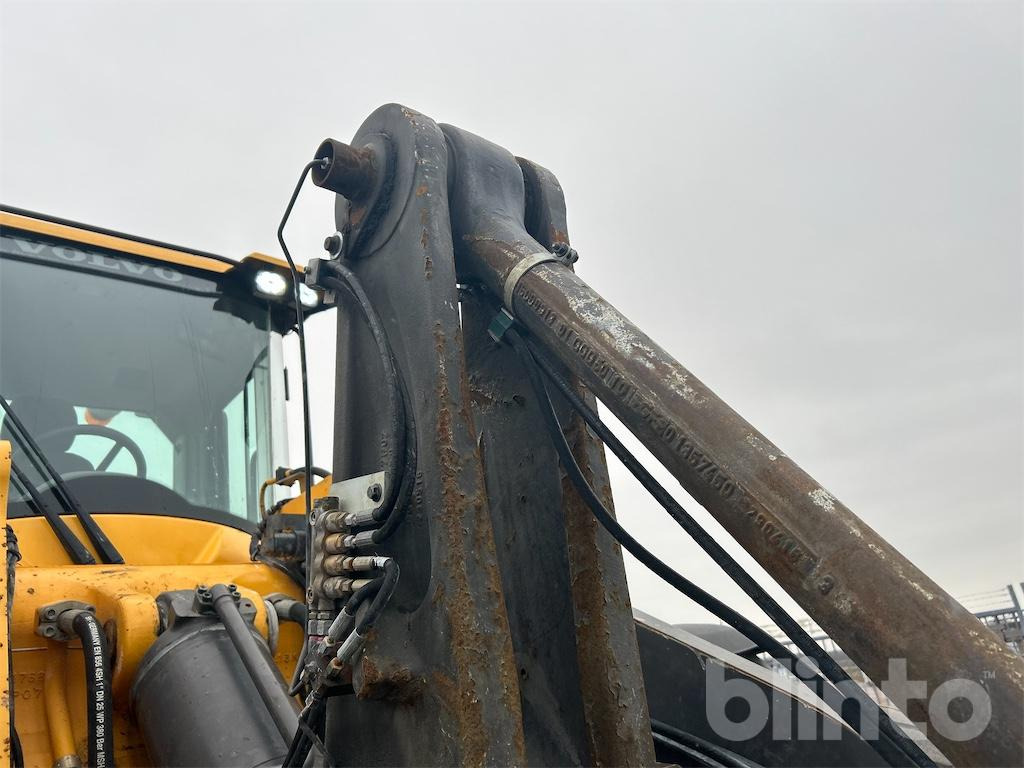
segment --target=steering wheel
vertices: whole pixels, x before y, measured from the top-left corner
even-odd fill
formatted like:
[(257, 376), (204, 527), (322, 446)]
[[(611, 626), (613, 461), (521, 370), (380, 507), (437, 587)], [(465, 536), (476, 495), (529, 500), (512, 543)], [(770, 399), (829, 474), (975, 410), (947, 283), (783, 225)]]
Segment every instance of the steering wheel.
[(147, 473), (146, 461), (140, 448), (136, 442), (121, 432), (105, 426), (85, 424), (76, 424), (71, 426), (59, 428), (39, 436), (36, 441), (42, 442), (49, 438), (69, 434), (73, 436), (81, 435), (105, 437), (115, 443), (94, 470), (101, 473), (106, 470), (121, 450), (126, 450), (135, 462), (136, 476), (145, 478)]

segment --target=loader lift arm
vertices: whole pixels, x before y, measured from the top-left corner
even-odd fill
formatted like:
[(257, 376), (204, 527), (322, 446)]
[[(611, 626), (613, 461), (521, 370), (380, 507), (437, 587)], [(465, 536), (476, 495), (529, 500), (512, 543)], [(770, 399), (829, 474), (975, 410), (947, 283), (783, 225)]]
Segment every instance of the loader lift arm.
[[(371, 114), (350, 145), (329, 139), (330, 164), (314, 172), (314, 182), (336, 193), (337, 261), (358, 277), (381, 316), (409, 391), (421, 461), (405, 522), (387, 546), (408, 574), (363, 653), (352, 660), (353, 696), (328, 700), (325, 746), (349, 765), (373, 758), (400, 765), (428, 753), (439, 762), (638, 765), (651, 763), (650, 724), (637, 670), (638, 652), (619, 551), (611, 536), (597, 528), (590, 511), (613, 521), (602, 444), (584, 427), (587, 422), (630, 465), (593, 413), (595, 395), (874, 680), (884, 679), (890, 660), (908, 655), (909, 673), (934, 689), (954, 675), (983, 688), (991, 700), (991, 723), (979, 736), (963, 742), (930, 728), (932, 740), (957, 764), (1013, 763), (1021, 759), (1024, 662), (981, 630), (976, 619), (577, 276), (568, 261), (564, 198), (553, 174), (477, 136), (393, 104)], [(363, 478), (393, 460), (380, 438), (380, 398), (364, 381), (375, 346), (352, 309), (340, 301), (334, 478)], [(891, 764), (931, 764), (925, 755), (868, 702), (849, 679), (661, 488), (645, 483), (683, 527), (739, 582), (844, 694), (860, 698), (862, 720), (878, 722), (884, 737), (875, 745)], [(496, 347), (486, 328), (501, 307), (504, 327), (516, 349)], [(306, 279), (321, 288), (329, 265), (312, 262)], [(550, 406), (535, 356), (559, 393)], [(428, 711), (441, 727), (429, 734), (416, 727)], [(913, 701), (908, 715), (928, 723), (928, 707)], [(953, 719), (967, 719), (972, 712), (951, 703)], [(568, 477), (558, 473), (554, 447)]]

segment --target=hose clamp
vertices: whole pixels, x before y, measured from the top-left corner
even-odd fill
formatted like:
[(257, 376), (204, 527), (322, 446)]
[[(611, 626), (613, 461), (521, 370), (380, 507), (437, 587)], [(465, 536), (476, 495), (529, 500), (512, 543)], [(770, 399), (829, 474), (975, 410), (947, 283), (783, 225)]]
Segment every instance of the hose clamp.
[(504, 284), (504, 304), (510, 314), (513, 314), (513, 303), (514, 293), (520, 279), (529, 271), (537, 265), (548, 262), (562, 263), (560, 259), (555, 255), (549, 252), (540, 252), (525, 257), (515, 264), (506, 277)]

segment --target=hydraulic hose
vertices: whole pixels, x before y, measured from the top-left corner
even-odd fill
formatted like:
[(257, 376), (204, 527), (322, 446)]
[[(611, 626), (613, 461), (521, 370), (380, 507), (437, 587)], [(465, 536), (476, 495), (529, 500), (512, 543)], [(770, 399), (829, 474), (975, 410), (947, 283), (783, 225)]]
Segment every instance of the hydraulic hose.
[[(533, 358), (563, 396), (602, 441), (641, 484), (691, 537), (785, 634), (801, 652), (816, 662), (821, 673), (815, 676), (819, 678), (823, 675), (845, 695), (851, 695), (861, 708), (855, 715), (858, 719), (864, 711), (876, 717), (881, 734), (920, 767), (933, 765), (931, 759), (893, 723), (887, 713), (871, 701), (840, 665), (767, 592), (713, 537), (708, 534), (617, 438), (593, 409), (582, 400), (546, 357), (536, 349), (535, 345), (527, 342)], [(844, 717), (856, 730), (859, 723)]]
[(389, 439), (386, 443), (386, 460), (388, 468), (388, 488), (380, 506), (374, 513), (374, 518), (380, 521), (387, 519), (398, 509), (399, 493), (403, 475), (402, 464), (407, 458), (406, 441), (411, 433), (408, 422), (410, 411), (405, 404), (404, 392), (395, 363), (392, 348), (381, 320), (356, 275), (342, 263), (332, 260), (322, 262), (323, 275), (321, 282), (324, 287), (334, 290), (344, 290), (354, 298), (378, 349), (384, 383), (383, 387), (387, 405)]
[(308, 649), (308, 635), (306, 631), (306, 627), (308, 612), (306, 605), (293, 599), (288, 598), (278, 600), (272, 604), (273, 609), (279, 620), (287, 620), (302, 626), (303, 640), (300, 652), (296, 662), (291, 680), (289, 684), (289, 695), (293, 695), (297, 692), (303, 667)]
[[(514, 328), (509, 328), (505, 334), (525, 367), (554, 446), (565, 471), (579, 494), (605, 529), (619, 542), (621, 546), (643, 564), (666, 581), (688, 596), (695, 591), (703, 592), (652, 554), (622, 528), (593, 491), (579, 467), (565, 438), (547, 393), (537, 361), (528, 345)], [(847, 676), (845, 682), (841, 677), (838, 683), (843, 693), (857, 697), (859, 705), (878, 720), (883, 738), (869, 742), (890, 765), (897, 766), (909, 762), (918, 766), (935, 766), (933, 762), (906, 735), (899, 731), (879, 707), (862, 703), (866, 696)], [(760, 644), (762, 638), (748, 632), (753, 623), (726, 607), (729, 617), (739, 617), (739, 625), (719, 614), (715, 614)], [(763, 647), (776, 659), (791, 661), (796, 657), (773, 638)], [(860, 711), (855, 715), (842, 706), (837, 713), (859, 733)], [(705, 607), (718, 602), (712, 598), (708, 603), (698, 602)], [(771, 636), (757, 628), (767, 639)]]
[(680, 755), (686, 757), (696, 765), (702, 768), (729, 768), (729, 764), (720, 762), (709, 755), (695, 748), (672, 739), (657, 731), (653, 731), (652, 736), (656, 745), (660, 745), (668, 748)]
[(380, 579), (380, 584), (366, 612), (356, 625), (355, 632), (362, 636), (366, 635), (381, 613), (393, 594), (399, 578), (400, 570), (397, 562), (388, 557), (383, 566), (383, 575)]
[(325, 698), (315, 694), (299, 716), (297, 726), (291, 739), (289, 750), (283, 761), (283, 768), (297, 768), (304, 765), (312, 745), (316, 744), (324, 757), (325, 761), (329, 761), (329, 755), (316, 733), (318, 729), (326, 708)]
[(296, 600), (288, 598), (282, 598), (273, 603), (274, 610), (279, 619), (290, 621), (296, 623), (305, 628), (308, 612), (306, 605)]
[(81, 639), (84, 658), (87, 715), (88, 753), (88, 768), (114, 768), (113, 707), (111, 688), (111, 672), (107, 658), (106, 639), (102, 626), (91, 612), (83, 610), (67, 611), (58, 618), (58, 625), (66, 632), (70, 629)]
[(270, 715), (286, 744), (292, 738), (297, 726), (297, 716), (293, 704), (266, 655), (260, 648), (252, 631), (242, 617), (231, 591), (224, 584), (216, 584), (211, 587), (213, 606)]
[[(324, 649), (344, 638), (337, 659), (346, 663), (354, 654), (391, 598), (400, 576), (400, 570), (397, 562), (390, 558), (382, 558), (383, 575), (362, 586), (351, 595), (344, 608), (329, 628), (325, 641), (319, 648)], [(316, 733), (320, 729), (318, 722), (324, 711), (325, 703), (320, 692), (315, 689), (298, 719), (297, 727), (291, 736), (291, 744), (284, 762), (285, 767), (303, 765), (311, 747), (315, 744), (329, 763), (329, 755)], [(355, 620), (358, 608), (368, 600), (372, 601), (350, 635), (344, 637)], [(293, 691), (298, 687), (293, 685)]]
[(730, 750), (652, 718), (651, 723), (656, 742), (659, 736), (665, 740), (666, 746), (676, 748), (676, 744), (685, 746), (695, 750), (717, 761), (728, 768), (762, 768), (762, 766), (747, 759)]
[(391, 536), (407, 515), (416, 483), (418, 455), (418, 447), (416, 433), (416, 424), (412, 405), (402, 376), (398, 374), (398, 379), (405, 417), (405, 438), (404, 442), (406, 456), (399, 489), (390, 513), (384, 518), (383, 523), (372, 535), (374, 544), (381, 544)]

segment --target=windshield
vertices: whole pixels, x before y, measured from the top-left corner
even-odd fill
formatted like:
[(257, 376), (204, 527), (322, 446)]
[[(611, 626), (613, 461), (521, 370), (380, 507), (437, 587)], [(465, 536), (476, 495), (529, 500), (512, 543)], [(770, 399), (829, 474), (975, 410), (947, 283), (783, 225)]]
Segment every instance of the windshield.
[[(101, 507), (89, 511), (128, 511), (146, 503), (137, 476), (174, 492), (181, 501), (182, 515), (206, 509), (255, 521), (259, 485), (274, 473), (271, 452), (271, 346), (279, 339), (268, 303), (242, 291), (232, 292), (214, 276), (6, 230), (0, 236), (0, 391), (64, 480), (103, 488)], [(0, 439), (12, 440), (11, 430), (3, 424)], [(14, 460), (19, 461), (19, 447), (14, 444)]]

